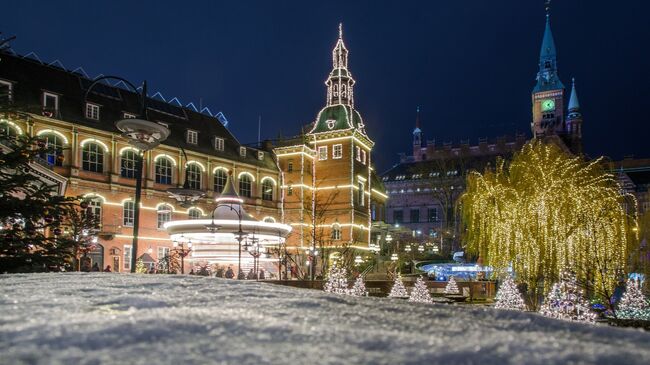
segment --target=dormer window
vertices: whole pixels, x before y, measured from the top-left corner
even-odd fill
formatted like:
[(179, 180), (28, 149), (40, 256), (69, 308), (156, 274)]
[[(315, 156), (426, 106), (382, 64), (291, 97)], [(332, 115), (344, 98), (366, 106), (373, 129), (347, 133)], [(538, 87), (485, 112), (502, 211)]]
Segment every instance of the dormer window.
[(94, 104), (90, 103), (86, 103), (86, 111), (85, 115), (87, 119), (95, 120), (99, 120), (100, 112), (99, 108), (100, 109), (99, 105)]
[(10, 82), (2, 80), (0, 80), (0, 101), (11, 102), (12, 98), (13, 84)]
[(214, 137), (214, 146), (215, 150), (220, 151), (224, 151), (224, 139), (220, 137)]
[(47, 92), (43, 92), (43, 109), (44, 115), (52, 117), (53, 116), (57, 113), (58, 109), (58, 95), (56, 94), (51, 93)]
[(246, 157), (246, 147), (241, 146), (239, 150), (239, 155), (242, 157)]
[(260, 151), (258, 151), (257, 158), (258, 156), (258, 160), (260, 160), (260, 161), (264, 159), (264, 152)]
[(190, 144), (198, 144), (198, 132), (193, 130), (187, 130), (186, 135), (186, 142)]

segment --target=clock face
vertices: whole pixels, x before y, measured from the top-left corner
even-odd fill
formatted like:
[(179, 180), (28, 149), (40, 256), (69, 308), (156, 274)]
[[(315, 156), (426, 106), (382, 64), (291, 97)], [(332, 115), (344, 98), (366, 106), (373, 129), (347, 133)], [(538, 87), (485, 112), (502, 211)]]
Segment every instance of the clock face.
[(543, 100), (541, 106), (543, 112), (555, 110), (555, 101), (552, 99), (546, 99), (548, 100)]

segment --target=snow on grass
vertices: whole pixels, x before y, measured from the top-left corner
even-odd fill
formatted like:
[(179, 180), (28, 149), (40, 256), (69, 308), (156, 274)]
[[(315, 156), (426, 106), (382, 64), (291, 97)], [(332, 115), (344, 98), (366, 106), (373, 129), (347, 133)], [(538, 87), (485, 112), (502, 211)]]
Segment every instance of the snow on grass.
[(0, 364), (252, 364), (551, 364), (555, 363), (590, 364), (650, 364), (650, 333), (601, 325), (587, 325), (544, 318), (536, 314), (495, 310), (490, 308), (411, 303), (399, 299), (351, 297), (261, 283), (191, 276), (65, 273), (48, 274), (0, 275)]

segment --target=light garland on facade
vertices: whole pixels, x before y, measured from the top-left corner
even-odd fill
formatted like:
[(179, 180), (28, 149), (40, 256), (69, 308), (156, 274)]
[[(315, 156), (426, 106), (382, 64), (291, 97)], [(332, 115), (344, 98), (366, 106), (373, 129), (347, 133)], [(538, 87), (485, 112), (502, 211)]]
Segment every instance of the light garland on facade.
[(109, 149), (107, 145), (103, 142), (95, 138), (87, 138), (80, 142), (80, 146), (83, 148), (87, 143), (95, 143), (102, 146), (103, 147), (105, 152), (108, 153), (109, 151)]
[(51, 133), (54, 134), (63, 140), (65, 146), (69, 144), (68, 138), (62, 133), (56, 130), (50, 129), (44, 129), (39, 131), (35, 134), (38, 136)]

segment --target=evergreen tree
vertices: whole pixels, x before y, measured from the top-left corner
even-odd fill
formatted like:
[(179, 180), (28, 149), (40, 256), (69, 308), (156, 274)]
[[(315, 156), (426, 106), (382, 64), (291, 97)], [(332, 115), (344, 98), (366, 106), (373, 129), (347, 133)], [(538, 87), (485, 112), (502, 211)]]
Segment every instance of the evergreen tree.
[(346, 294), (348, 290), (347, 272), (345, 268), (340, 268), (335, 264), (331, 266), (328, 275), (328, 279), (324, 287), (324, 291), (332, 293), (341, 294)]
[(405, 298), (409, 297), (408, 293), (402, 282), (401, 277), (399, 274), (395, 277), (395, 280), (388, 297), (393, 298)]
[(453, 276), (452, 275), (449, 279), (444, 291), (445, 294), (452, 295), (459, 295), (460, 291), (455, 280)]
[(349, 295), (354, 296), (365, 296), (369, 295), (367, 290), (362, 276), (361, 275), (357, 277), (353, 286), (349, 291)]
[(148, 272), (148, 268), (147, 267), (144, 263), (142, 259), (141, 258), (137, 260), (136, 265), (136, 273), (144, 274)]
[(626, 290), (619, 304), (616, 313), (617, 317), (628, 319), (641, 319), (650, 320), (650, 306), (642, 291), (640, 286), (632, 279), (628, 279), (626, 286)]
[(428, 288), (422, 277), (418, 277), (414, 286), (410, 293), (409, 300), (411, 302), (432, 303), (433, 301)]
[(581, 290), (578, 285), (576, 275), (571, 272), (564, 272), (561, 276), (560, 282), (554, 284), (540, 310), (541, 314), (548, 317), (566, 320), (589, 322), (593, 322), (596, 318), (596, 314), (589, 309), (589, 304), (585, 299)]
[(499, 309), (516, 310), (526, 310), (526, 306), (521, 294), (515, 283), (513, 279), (510, 275), (507, 275), (500, 286), (496, 295), (495, 302), (495, 308)]

